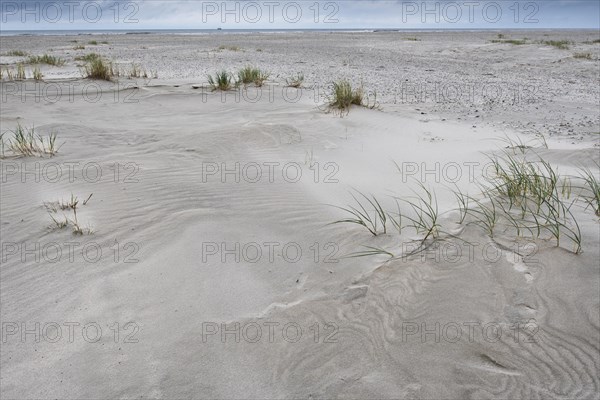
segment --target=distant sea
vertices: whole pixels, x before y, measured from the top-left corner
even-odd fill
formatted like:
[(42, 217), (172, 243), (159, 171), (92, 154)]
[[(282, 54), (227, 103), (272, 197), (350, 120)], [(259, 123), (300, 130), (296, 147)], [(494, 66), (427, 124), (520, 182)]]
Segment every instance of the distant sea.
[(287, 33), (314, 32), (373, 32), (376, 30), (366, 29), (297, 29), (293, 30), (285, 29), (224, 29), (220, 30), (216, 29), (157, 29), (153, 30), (148, 30), (13, 30), (1, 31), (0, 35), (5, 36), (41, 36), (56, 35), (60, 36), (69, 35), (111, 35), (144, 34), (158, 34), (189, 35), (229, 34), (252, 33)]
[[(60, 36), (87, 35), (116, 35), (139, 34), (153, 34), (192, 35), (236, 34), (253, 33), (265, 33), (263, 34), (284, 33), (337, 32), (356, 33), (393, 32), (440, 32), (455, 31), (468, 32), (495, 31), (516, 30), (514, 29), (502, 29), (497, 29), (292, 29), (224, 29), (220, 30), (216, 29), (172, 29), (138, 30), (0, 30), (0, 36), (45, 36), (56, 35)], [(534, 29), (537, 30), (551, 30), (549, 29)]]

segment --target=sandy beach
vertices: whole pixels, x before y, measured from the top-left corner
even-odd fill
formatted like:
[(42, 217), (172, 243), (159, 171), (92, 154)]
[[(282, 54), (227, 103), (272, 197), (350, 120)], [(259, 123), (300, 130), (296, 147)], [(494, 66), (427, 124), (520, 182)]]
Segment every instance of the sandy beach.
[[(3, 142), (0, 213), (2, 252), (0, 283), (2, 338), (0, 354), (0, 391), (3, 398), (326, 399), (599, 399), (600, 387), (600, 222), (581, 172), (600, 175), (599, 52), (597, 30), (535, 30), (495, 32), (327, 32), (183, 35), (1, 36), (0, 68), (13, 71), (25, 62), (26, 80), (2, 78), (0, 85)], [(502, 197), (485, 196), (487, 178), (498, 176), (493, 157), (545, 162), (561, 176), (550, 197), (561, 204), (557, 220), (539, 210), (523, 223), (510, 211), (521, 206)], [(248, 64), (271, 74), (262, 86), (244, 85), (226, 92), (210, 89), (207, 77), (223, 69), (233, 74)], [(56, 154), (15, 154), (8, 143), (19, 124), (46, 138), (56, 132)], [(366, 107), (354, 106), (343, 112), (328, 109), (333, 83), (344, 80), (364, 89)], [(92, 53), (112, 62), (123, 72), (111, 81), (84, 79), (85, 55)], [(64, 59), (64, 66), (40, 64), (41, 80), (35, 80), (27, 57), (46, 54)], [(300, 88), (286, 86), (297, 73), (305, 77)], [(549, 41), (569, 41), (568, 49), (549, 45)], [(142, 73), (129, 77), (134, 64)]]

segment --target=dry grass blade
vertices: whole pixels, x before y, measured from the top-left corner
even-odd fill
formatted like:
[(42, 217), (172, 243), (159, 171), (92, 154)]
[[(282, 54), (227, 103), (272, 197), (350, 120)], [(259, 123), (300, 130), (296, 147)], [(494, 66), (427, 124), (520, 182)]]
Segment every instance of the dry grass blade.
[(420, 244), (424, 244), (429, 238), (436, 239), (439, 235), (441, 226), (438, 221), (439, 213), (437, 198), (434, 192), (425, 187), (423, 183), (419, 182), (419, 185), (423, 193), (423, 194), (413, 191), (415, 195), (414, 200), (398, 199), (408, 204), (413, 210), (415, 214), (415, 217), (405, 216), (405, 218), (409, 219), (412, 223), (411, 227), (415, 228), (416, 232), (425, 234)]
[(391, 257), (389, 258), (393, 258), (396, 256), (390, 252), (384, 249), (370, 246), (362, 246), (367, 249), (367, 250), (360, 252), (353, 253), (348, 255), (347, 258), (355, 258), (368, 257), (380, 255), (385, 255)]
[[(600, 183), (597, 176), (589, 169), (583, 169), (579, 172), (584, 181), (586, 186), (585, 188), (589, 193), (583, 196), (582, 196), (588, 204), (588, 207), (592, 207), (596, 215), (596, 216), (600, 217)], [(600, 170), (600, 166), (597, 162), (598, 170)]]
[[(347, 223), (356, 224), (362, 226), (368, 230), (373, 236), (377, 236), (382, 233), (387, 234), (387, 215), (378, 201), (373, 195), (371, 199), (359, 191), (356, 192), (372, 207), (372, 211), (368, 211), (360, 200), (352, 193), (351, 194), (358, 207), (350, 206), (346, 207), (348, 208), (333, 206), (344, 211), (351, 215), (352, 217), (333, 222), (332, 224)], [(379, 233), (379, 226), (381, 225), (383, 232)]]

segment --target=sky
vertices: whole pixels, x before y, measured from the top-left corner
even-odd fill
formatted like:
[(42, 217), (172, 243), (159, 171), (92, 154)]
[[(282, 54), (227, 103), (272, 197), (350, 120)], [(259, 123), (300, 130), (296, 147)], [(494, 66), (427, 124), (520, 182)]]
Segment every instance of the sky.
[(104, 30), (108, 29), (127, 30), (174, 29), (411, 29), (510, 29), (575, 28), (600, 29), (600, 0), (540, 0), (536, 1), (498, 0), (494, 1), (480, 0), (417, 0), (413, 1), (395, 0), (374, 0), (332, 1), (244, 0), (238, 1), (224, 0), (206, 1), (184, 0), (88, 0), (84, 1), (62, 0), (0, 0), (1, 23), (0, 30)]

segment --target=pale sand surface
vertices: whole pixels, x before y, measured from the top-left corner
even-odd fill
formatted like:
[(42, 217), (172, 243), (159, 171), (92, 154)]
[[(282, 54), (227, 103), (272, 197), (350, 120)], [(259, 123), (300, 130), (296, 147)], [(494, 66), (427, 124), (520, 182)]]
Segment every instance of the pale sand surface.
[[(557, 249), (553, 240), (537, 240), (534, 256), (524, 259), (515, 253), (515, 240), (507, 228), (499, 227), (493, 241), (477, 225), (457, 225), (456, 202), (442, 173), (423, 182), (436, 191), (444, 229), (460, 236), (442, 242), (463, 248), (463, 255), (453, 258), (452, 249), (387, 261), (387, 257), (343, 258), (368, 246), (382, 247), (398, 255), (419, 236), (411, 229), (374, 237), (356, 225), (328, 225), (345, 216), (337, 207), (352, 204), (351, 189), (375, 195), (387, 209), (396, 207), (390, 196), (411, 197), (418, 181), (402, 177), (393, 162), (429, 167), (458, 163), (464, 174), (455, 184), (476, 196), (478, 188), (469, 180), (467, 163), (477, 163), (474, 174), (479, 177), (487, 153), (502, 148), (505, 135), (535, 145), (537, 132), (545, 135), (549, 147), (532, 149), (565, 174), (575, 174), (581, 165), (592, 169), (599, 158), (599, 123), (598, 46), (582, 42), (594, 39), (594, 32), (512, 32), (509, 37), (536, 40), (569, 39), (578, 43), (566, 51), (538, 44), (518, 46), (489, 43), (495, 33), (317, 34), (186, 36), (132, 35), (97, 37), (110, 43), (75, 52), (71, 40), (88, 41), (89, 37), (2, 37), (2, 52), (18, 49), (34, 54), (50, 53), (68, 59), (66, 67), (44, 67), (47, 92), (83, 84), (72, 56), (95, 51), (125, 64), (136, 62), (160, 76), (151, 81), (121, 79), (121, 85), (140, 88), (119, 91), (137, 102), (114, 101), (114, 83), (97, 83), (106, 90), (97, 103), (87, 102), (80, 92), (54, 103), (23, 99), (13, 83), (2, 82), (2, 133), (19, 123), (45, 133), (55, 129), (63, 146), (55, 158), (2, 159), (1, 240), (30, 248), (56, 243), (64, 250), (60, 261), (3, 253), (1, 287), (3, 334), (14, 323), (20, 331), (1, 342), (1, 392), (3, 398), (304, 398), (400, 399), (533, 398), (599, 398), (600, 305), (599, 238), (598, 220), (589, 209), (573, 208), (583, 234), (583, 253), (576, 255), (568, 238)], [(530, 101), (476, 99), (455, 103), (428, 101), (409, 104), (398, 99), (401, 81), (417, 84), (428, 82), (471, 84), (480, 89), (490, 82), (504, 87), (534, 85), (536, 90)], [(206, 82), (206, 73), (222, 68), (233, 71), (250, 63), (274, 72), (268, 89), (256, 103), (191, 87)], [(324, 112), (314, 90), (342, 77), (377, 91), (383, 110), (354, 108), (343, 118)], [(93, 235), (73, 236), (69, 230), (48, 230), (51, 221), (43, 203), (69, 198), (71, 193), (90, 202), (78, 210), (78, 220), (94, 229)], [(279, 243), (271, 261), (266, 246), (258, 262), (221, 253), (202, 257), (207, 244), (226, 244)], [(232, 175), (205, 175), (207, 165), (262, 165), (263, 178), (252, 184), (252, 168), (237, 183)], [(63, 337), (52, 344), (49, 331), (37, 343), (33, 334), (21, 337), (21, 322), (31, 331), (37, 322), (61, 324)], [(303, 71), (307, 88), (296, 103), (282, 97), (285, 77)], [(102, 327), (101, 339), (92, 344), (82, 338), (82, 325), (96, 323)], [(102, 258), (87, 262), (80, 249), (91, 242), (102, 246)], [(280, 253), (286, 243), (303, 249), (297, 262)], [(442, 333), (408, 334), (415, 327), (433, 330), (440, 323)], [(233, 332), (221, 337), (222, 322), (231, 330), (239, 322), (239, 343)], [(294, 184), (295, 168), (282, 175), (284, 165), (299, 166), (303, 176)], [(100, 167), (103, 176), (97, 183), (86, 164)], [(62, 165), (63, 176), (52, 182), (52, 165)], [(591, 52), (595, 60), (573, 59), (574, 52)], [(214, 51), (219, 45), (238, 45), (242, 51)], [(65, 243), (79, 244), (69, 261)], [(40, 167), (39, 179), (22, 173)], [(79, 323), (69, 341), (68, 322)], [(477, 243), (471, 255), (462, 242)], [(454, 326), (462, 327), (462, 337), (454, 339)], [(403, 36), (420, 37), (420, 42), (398, 40)], [(0, 63), (14, 63), (16, 58), (0, 56)], [(74, 179), (69, 178), (67, 163), (74, 165)], [(300, 340), (293, 341), (297, 327), (303, 330)], [(325, 258), (337, 248), (334, 264)], [(262, 337), (254, 341), (257, 325), (262, 328)], [(491, 326), (487, 339), (481, 326)], [(216, 326), (219, 333), (202, 336)], [(115, 239), (120, 252), (115, 262)]]

